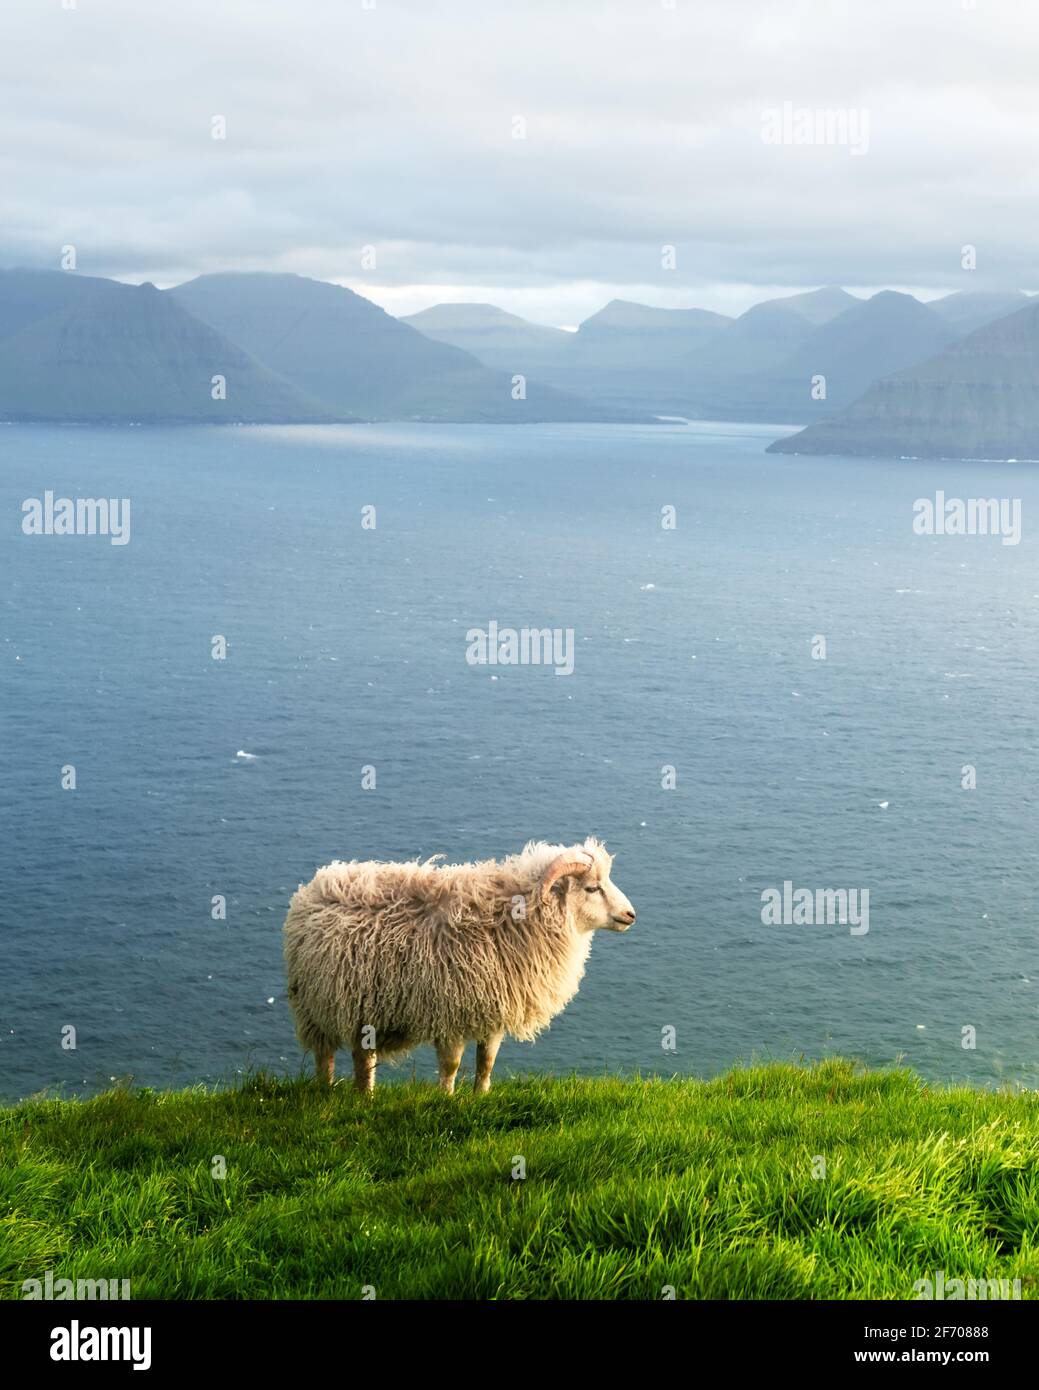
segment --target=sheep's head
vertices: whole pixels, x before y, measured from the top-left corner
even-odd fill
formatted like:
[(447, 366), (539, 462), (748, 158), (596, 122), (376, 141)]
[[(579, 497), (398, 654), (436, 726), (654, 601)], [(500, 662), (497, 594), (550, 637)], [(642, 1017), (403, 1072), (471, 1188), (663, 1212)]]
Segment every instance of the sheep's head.
[(582, 845), (568, 849), (555, 856), (544, 872), (540, 887), (542, 902), (549, 902), (553, 893), (562, 894), (578, 930), (590, 931), (602, 928), (620, 932), (627, 931), (637, 915), (628, 899), (611, 881), (612, 859), (600, 842), (590, 839)]

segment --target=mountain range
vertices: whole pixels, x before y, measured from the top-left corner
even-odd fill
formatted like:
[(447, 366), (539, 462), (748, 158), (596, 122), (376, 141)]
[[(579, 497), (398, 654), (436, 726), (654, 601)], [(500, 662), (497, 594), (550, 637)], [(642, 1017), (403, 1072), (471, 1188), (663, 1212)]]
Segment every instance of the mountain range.
[(807, 426), (775, 444), (774, 451), (1033, 456), (1039, 425), (1036, 379), (1039, 302), (1023, 294), (961, 291), (925, 304), (910, 295), (885, 290), (863, 299), (834, 286), (765, 301), (734, 317), (695, 308), (667, 309), (614, 299), (572, 331), (534, 324), (490, 304), (444, 303), (399, 320), (348, 288), (291, 274), (233, 273), (205, 275), (169, 290), (59, 272), (0, 270), (0, 420), (115, 422), (347, 422), (387, 420), (445, 422), (649, 422), (671, 416)]
[(907, 294), (883, 291), (864, 301), (837, 287), (825, 288), (757, 304), (735, 319), (701, 310), (666, 310), (614, 300), (572, 333), (537, 327), (489, 305), (440, 305), (404, 320), (438, 341), (460, 347), (505, 371), (535, 371), (546, 381), (595, 401), (693, 418), (802, 424), (848, 405), (880, 378), (933, 355), (980, 322), (1017, 307), (1026, 297), (960, 294), (926, 305)]
[[(294, 275), (230, 273), (202, 276), (168, 292), (180, 306), (341, 416), (378, 420), (523, 422), (544, 421), (621, 421), (636, 418), (607, 401), (592, 405), (515, 368), (512, 372), (486, 364), (462, 348), (433, 340), (345, 287)], [(514, 389), (513, 376), (526, 375), (523, 385)]]
[(508, 371), (527, 361), (547, 381), (572, 388), (588, 398), (690, 418), (808, 425), (771, 446), (772, 451), (970, 457), (1036, 457), (1039, 443), (1039, 305), (1024, 294), (960, 291), (925, 304), (908, 294), (884, 290), (864, 300), (830, 287), (758, 304), (735, 319), (694, 310), (662, 310), (615, 300), (569, 335), (531, 325), (490, 306), (441, 305), (409, 319), (424, 332), (461, 345)]
[(235, 274), (205, 276), (169, 291), (59, 272), (0, 271), (0, 419), (33, 421), (179, 423), (285, 423), (402, 420), (477, 422), (631, 421), (650, 417), (587, 401), (531, 379), (517, 389), (511, 375), (491, 369), (463, 350), (434, 342), (346, 288), (293, 275)]

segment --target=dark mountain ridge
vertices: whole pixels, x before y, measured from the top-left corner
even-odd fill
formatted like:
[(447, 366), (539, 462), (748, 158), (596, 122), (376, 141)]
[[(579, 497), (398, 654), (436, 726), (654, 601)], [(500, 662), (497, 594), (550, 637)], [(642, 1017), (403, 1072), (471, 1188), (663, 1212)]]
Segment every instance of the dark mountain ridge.
[(332, 419), (334, 413), (249, 356), (239, 346), (195, 318), (151, 284), (133, 285), (54, 272), (14, 272), (0, 272), (0, 418), (8, 420), (90, 422), (308, 422)]
[(925, 361), (876, 382), (862, 397), (830, 418), (770, 445), (769, 452), (875, 456), (998, 459), (1039, 459), (1039, 303), (1034, 303), (984, 326)]

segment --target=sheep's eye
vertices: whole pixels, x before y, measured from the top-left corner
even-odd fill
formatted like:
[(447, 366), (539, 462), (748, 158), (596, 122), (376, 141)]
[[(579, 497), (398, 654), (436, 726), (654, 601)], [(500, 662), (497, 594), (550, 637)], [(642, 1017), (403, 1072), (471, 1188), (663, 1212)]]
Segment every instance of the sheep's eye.
[(586, 893), (602, 893), (603, 891), (602, 886), (592, 886), (585, 888)]

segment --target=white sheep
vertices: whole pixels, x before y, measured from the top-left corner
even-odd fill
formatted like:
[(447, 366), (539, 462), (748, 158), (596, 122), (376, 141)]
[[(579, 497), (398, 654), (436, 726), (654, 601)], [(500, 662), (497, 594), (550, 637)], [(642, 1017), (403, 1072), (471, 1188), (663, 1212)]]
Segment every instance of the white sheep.
[(347, 1043), (352, 1049), (356, 1087), (365, 1093), (374, 1090), (376, 1057), (399, 1054), (428, 1041), (436, 1046), (441, 1088), (451, 1094), (466, 1041), (477, 1041), (475, 1090), (486, 1093), (501, 1040), (507, 1034), (524, 1041), (534, 1038), (573, 997), (582, 978), (594, 929), (626, 931), (636, 917), (630, 902), (610, 881), (612, 858), (598, 840), (588, 838), (582, 846), (566, 847), (534, 841), (506, 860), (441, 866), (433, 862), (332, 862), (294, 894), (283, 929), (289, 995), (300, 1043), (314, 1052), (318, 1080), (332, 1084), (335, 1050)]

